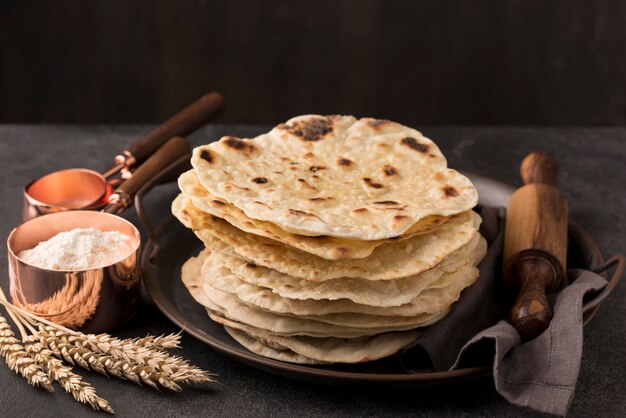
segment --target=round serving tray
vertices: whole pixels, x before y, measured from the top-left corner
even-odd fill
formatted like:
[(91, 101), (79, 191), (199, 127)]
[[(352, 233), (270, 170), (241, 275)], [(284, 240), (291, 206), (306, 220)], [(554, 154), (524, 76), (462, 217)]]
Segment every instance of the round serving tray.
[[(182, 283), (180, 273), (182, 265), (189, 257), (194, 256), (203, 248), (202, 244), (191, 231), (170, 216), (151, 235), (150, 239), (144, 248), (142, 259), (143, 278), (146, 290), (158, 308), (171, 320), (185, 331), (218, 351), (242, 363), (267, 372), (295, 379), (328, 384), (360, 384), (383, 383), (414, 386), (438, 384), (486, 375), (491, 371), (488, 366), (467, 367), (449, 371), (436, 371), (426, 367), (418, 372), (407, 372), (398, 356), (392, 356), (378, 361), (355, 365), (307, 366), (282, 362), (259, 356), (247, 350), (229, 336), (221, 325), (212, 321), (207, 315), (205, 309), (192, 298)], [(604, 261), (602, 255), (593, 239), (577, 224), (570, 222), (569, 231), (568, 268), (597, 269)], [(481, 205), (494, 206), (505, 206), (514, 187), (486, 177), (465, 173), (478, 188)], [(584, 311), (585, 324), (593, 317), (603, 297), (597, 295), (587, 302)], [(141, 195), (138, 200), (138, 211), (142, 219)]]

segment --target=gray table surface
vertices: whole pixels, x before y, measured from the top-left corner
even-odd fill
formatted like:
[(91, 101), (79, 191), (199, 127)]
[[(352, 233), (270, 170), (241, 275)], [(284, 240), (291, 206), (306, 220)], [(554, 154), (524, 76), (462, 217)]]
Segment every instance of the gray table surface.
[[(95, 386), (99, 394), (109, 400), (119, 416), (166, 416), (170, 417), (203, 416), (441, 416), (497, 416), (502, 417), (535, 416), (539, 414), (511, 406), (499, 396), (489, 378), (458, 385), (397, 391), (382, 387), (375, 389), (319, 386), (285, 379), (249, 368), (227, 358), (184, 334), (180, 354), (196, 364), (219, 375), (219, 384), (188, 387), (181, 393), (164, 393), (87, 372), (87, 380)], [(485, 175), (510, 183), (518, 184), (518, 163), (531, 150), (549, 151), (557, 156), (562, 169), (559, 183), (570, 204), (571, 216), (590, 232), (606, 256), (626, 251), (626, 128), (453, 128), (425, 127), (421, 130), (438, 143), (452, 167)], [(51, 171), (69, 167), (106, 168), (115, 153), (149, 130), (147, 126), (104, 126), (0, 125), (0, 219), (1, 253), (6, 254), (5, 238), (21, 219), (21, 189), (28, 181)], [(604, 304), (590, 327), (586, 329), (581, 373), (569, 416), (624, 416), (626, 409), (626, 286), (622, 283)], [(2, 364), (0, 368), (0, 417), (97, 416), (89, 407), (76, 403), (59, 388), (54, 395), (30, 386)], [(178, 332), (177, 328), (144, 298), (138, 317), (113, 333), (122, 337)], [(195, 144), (205, 143), (224, 135), (249, 136), (264, 132), (265, 126), (211, 125), (189, 138)], [(7, 290), (6, 258), (0, 256), (0, 284)]]

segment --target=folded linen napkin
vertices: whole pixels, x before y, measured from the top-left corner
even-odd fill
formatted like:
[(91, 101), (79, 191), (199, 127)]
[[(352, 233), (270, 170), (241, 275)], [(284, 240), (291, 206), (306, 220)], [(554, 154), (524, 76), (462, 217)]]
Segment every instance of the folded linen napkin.
[(477, 355), (484, 358), (485, 353), (490, 353), (496, 390), (512, 404), (555, 415), (565, 416), (573, 398), (582, 355), (583, 332), (582, 299), (587, 292), (600, 290), (608, 284), (604, 277), (587, 270), (575, 269), (568, 271), (569, 284), (552, 298), (554, 316), (548, 329), (534, 340), (523, 343), (515, 329), (505, 319), (513, 301), (511, 294), (504, 288), (501, 276), (501, 261), (503, 242), (504, 209), (482, 207), (481, 214), (483, 221), (481, 232), (490, 244), (489, 252), (479, 266), (481, 274), (476, 283), (464, 291), (459, 301), (448, 316), (426, 330), (415, 345), (405, 350), (402, 357), (410, 357), (413, 350), (426, 350), (436, 370), (452, 370), (476, 359)]

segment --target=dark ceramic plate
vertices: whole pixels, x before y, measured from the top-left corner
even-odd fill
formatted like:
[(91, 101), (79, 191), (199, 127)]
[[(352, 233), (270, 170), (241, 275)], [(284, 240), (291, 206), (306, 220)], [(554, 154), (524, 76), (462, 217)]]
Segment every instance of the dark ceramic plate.
[[(309, 381), (332, 384), (350, 384), (387, 383), (399, 385), (425, 385), (441, 383), (481, 376), (489, 373), (490, 368), (480, 364), (451, 371), (440, 372), (429, 369), (425, 362), (423, 371), (410, 373), (405, 371), (398, 357), (394, 356), (373, 362), (356, 365), (308, 366), (277, 361), (256, 355), (241, 346), (226, 333), (223, 326), (209, 319), (204, 308), (194, 301), (180, 280), (181, 266), (188, 258), (197, 254), (202, 248), (202, 244), (191, 231), (185, 228), (170, 215), (161, 225), (144, 248), (142, 260), (143, 276), (146, 289), (156, 305), (166, 316), (188, 333), (217, 350), (238, 361), (258, 369), (283, 376)], [(604, 262), (596, 243), (581, 227), (571, 222), (569, 226), (569, 267), (581, 267), (593, 270)], [(466, 173), (478, 188), (481, 204), (491, 206), (505, 206), (512, 191), (512, 187), (488, 178)], [(587, 302), (585, 308), (585, 323), (592, 318), (605, 294), (599, 294)], [(143, 213), (141, 195), (138, 200), (138, 211)]]

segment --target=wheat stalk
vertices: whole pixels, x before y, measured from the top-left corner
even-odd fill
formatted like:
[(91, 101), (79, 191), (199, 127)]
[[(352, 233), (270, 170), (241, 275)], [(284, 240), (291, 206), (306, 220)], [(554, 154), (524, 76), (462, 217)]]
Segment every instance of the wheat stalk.
[(10, 369), (27, 379), (28, 383), (34, 386), (42, 387), (51, 392), (55, 391), (47, 375), (43, 372), (42, 368), (26, 351), (11, 329), (11, 328), (4, 316), (0, 315), (0, 355), (4, 356), (6, 362)]
[(57, 356), (72, 364), (75, 364), (88, 370), (93, 370), (107, 375), (111, 375), (138, 384), (144, 383), (154, 388), (158, 389), (158, 384), (175, 391), (180, 391), (181, 387), (166, 376), (161, 373), (157, 373), (150, 367), (134, 362), (95, 352), (80, 346), (75, 346), (63, 340), (63, 338), (42, 334), (40, 334), (41, 341)]
[[(123, 360), (130, 365), (142, 366), (145, 373), (150, 366), (152, 373), (159, 373), (161, 378), (171, 380), (172, 382), (183, 383), (191, 382), (196, 383), (208, 382), (213, 380), (209, 373), (189, 364), (186, 360), (148, 345), (136, 345), (133, 339), (121, 340), (106, 334), (95, 335), (77, 334), (69, 334), (49, 326), (40, 326), (39, 335), (48, 338), (52, 337), (57, 344), (69, 354), (83, 358), (79, 353), (93, 353), (109, 359)], [(161, 343), (172, 343), (175, 339), (171, 336), (167, 336), (172, 338), (162, 340)]]
[(155, 347), (147, 346), (139, 346), (133, 343), (133, 340), (121, 340), (105, 335), (95, 335), (69, 336), (69, 341), (76, 341), (76, 343), (100, 353), (107, 354), (130, 361), (149, 366), (169, 376), (176, 382), (192, 382), (199, 383), (213, 380), (210, 374), (196, 367), (191, 365), (185, 360), (177, 356), (173, 356), (166, 352)]
[[(193, 382), (206, 382), (211, 380), (210, 375), (177, 357), (173, 357), (156, 349), (133, 350), (129, 348), (123, 356), (115, 350), (106, 350), (96, 344), (92, 347), (85, 335), (68, 335), (61, 331), (48, 327), (41, 326), (37, 335), (40, 341), (57, 356), (72, 364), (75, 364), (86, 369), (128, 380), (138, 384), (144, 383), (156, 389), (160, 386), (176, 391), (182, 390), (178, 383)], [(150, 352), (154, 355), (155, 359), (147, 360)], [(138, 353), (146, 354), (140, 357)]]
[[(66, 328), (10, 303), (0, 287), (0, 303), (6, 307), (7, 311), (20, 331), (25, 348), (16, 337), (6, 319), (0, 315), (0, 354), (5, 357), (9, 366), (18, 373), (27, 378), (31, 384), (53, 390), (51, 381), (57, 381), (65, 391), (72, 395), (77, 401), (88, 404), (94, 409), (114, 413), (107, 401), (97, 395), (94, 388), (75, 373), (62, 361), (90, 370), (124, 379), (139, 384), (145, 384), (156, 389), (162, 387), (175, 391), (182, 390), (180, 383), (213, 381), (214, 376), (179, 357), (170, 354), (164, 350), (180, 347), (180, 334), (153, 336), (149, 335), (143, 338), (121, 339), (105, 334), (86, 334)], [(31, 334), (26, 331), (25, 326)]]
[(88, 404), (95, 410), (102, 410), (109, 413), (114, 414), (114, 411), (106, 400), (98, 396), (94, 388), (88, 383), (83, 381), (80, 375), (73, 372), (71, 368), (63, 364), (62, 361), (54, 357), (52, 352), (43, 345), (34, 335), (30, 335), (25, 340), (25, 346), (26, 350), (42, 368), (47, 374), (49, 379), (53, 381), (57, 381), (66, 392), (72, 395), (74, 399), (80, 402)]

